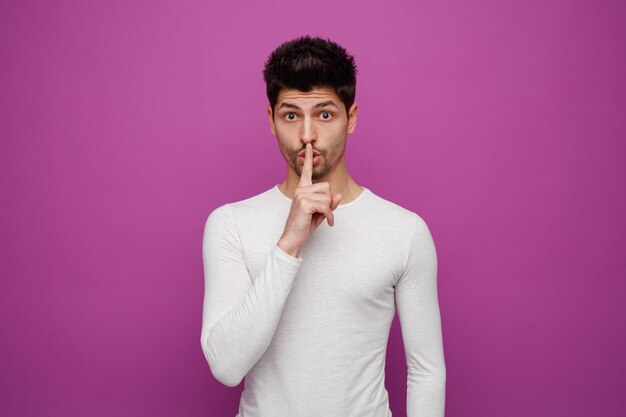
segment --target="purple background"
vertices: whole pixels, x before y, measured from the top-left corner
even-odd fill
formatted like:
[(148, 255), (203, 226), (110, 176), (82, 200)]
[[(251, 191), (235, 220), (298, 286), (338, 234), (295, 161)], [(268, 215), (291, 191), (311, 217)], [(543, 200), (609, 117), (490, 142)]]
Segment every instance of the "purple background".
[[(624, 297), (626, 269), (624, 169), (626, 128), (626, 8), (622, 1), (484, 1), (357, 2), (43, 1), (3, 1), (0, 7), (0, 180), (2, 194), (0, 252), (0, 415), (5, 416), (235, 416), (242, 386), (228, 389), (213, 378), (199, 346), (203, 284), (201, 246), (204, 221), (214, 207), (259, 193), (283, 180), (286, 167), (267, 125), (262, 67), (269, 52), (283, 41), (306, 33), (330, 38), (344, 45), (357, 59), (359, 123), (347, 146), (348, 166), (357, 183), (420, 214), (429, 224), (438, 249), (440, 298), (447, 369), (447, 417), (623, 416), (626, 412)], [(394, 416), (405, 416), (406, 374), (399, 324), (395, 318), (388, 351), (387, 382)]]

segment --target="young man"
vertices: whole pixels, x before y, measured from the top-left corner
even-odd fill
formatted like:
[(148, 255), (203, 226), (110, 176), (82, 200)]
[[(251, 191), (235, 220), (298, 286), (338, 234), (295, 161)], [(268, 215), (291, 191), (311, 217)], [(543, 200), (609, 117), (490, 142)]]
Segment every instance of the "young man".
[(357, 118), (355, 98), (356, 67), (352, 56), (334, 42), (306, 36), (284, 43), (271, 54), (263, 72), (267, 87), (269, 124), (288, 167), (286, 180), (255, 196), (218, 207), (207, 218), (202, 242), (205, 285), (201, 346), (214, 377), (227, 386), (236, 386), (246, 377), (237, 417), (391, 417), (384, 381), (387, 338), (397, 306), (408, 367), (407, 417), (444, 417), (446, 375), (437, 291), (437, 263), (435, 247), (428, 226), (419, 215), (384, 199), (354, 181), (347, 172), (344, 153), (347, 135), (354, 131)]

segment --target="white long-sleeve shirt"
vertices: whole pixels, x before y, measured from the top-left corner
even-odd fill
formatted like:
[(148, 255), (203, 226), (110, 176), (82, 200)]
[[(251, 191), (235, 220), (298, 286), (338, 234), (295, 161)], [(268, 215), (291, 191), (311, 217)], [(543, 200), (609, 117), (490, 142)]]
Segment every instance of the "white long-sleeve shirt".
[(396, 308), (399, 316), (408, 370), (407, 417), (444, 417), (446, 375), (437, 289), (437, 259), (434, 243), (427, 225), (419, 215), (380, 197), (364, 186), (359, 197), (334, 209), (335, 226), (330, 227), (325, 219), (306, 242), (297, 257), (290, 256), (278, 246), (292, 202), (277, 186), (247, 199), (222, 205), (211, 212), (205, 224), (202, 250), (205, 285), (201, 345), (213, 376), (227, 386), (236, 386), (245, 379), (237, 417), (392, 417), (384, 383), (386, 351), (389, 332)]

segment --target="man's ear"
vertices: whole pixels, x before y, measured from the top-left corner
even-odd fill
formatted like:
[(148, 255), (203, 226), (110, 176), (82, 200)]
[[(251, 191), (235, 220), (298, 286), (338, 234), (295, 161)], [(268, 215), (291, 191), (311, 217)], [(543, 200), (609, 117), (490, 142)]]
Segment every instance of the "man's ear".
[(269, 122), (270, 126), (270, 130), (272, 134), (272, 135), (276, 136), (276, 131), (274, 122), (273, 117), (272, 105), (268, 103), (267, 107)]
[(351, 135), (354, 131), (356, 126), (357, 118), (358, 105), (355, 103), (353, 103), (348, 113), (348, 118), (347, 133)]

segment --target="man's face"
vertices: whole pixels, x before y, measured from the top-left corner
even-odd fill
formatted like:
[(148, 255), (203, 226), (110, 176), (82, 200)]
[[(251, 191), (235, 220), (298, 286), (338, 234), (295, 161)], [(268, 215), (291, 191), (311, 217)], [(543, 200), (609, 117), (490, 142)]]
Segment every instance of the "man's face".
[(277, 137), (280, 149), (289, 167), (301, 177), (304, 160), (304, 151), (307, 143), (311, 143), (314, 155), (312, 179), (320, 179), (333, 169), (343, 157), (347, 135), (353, 133), (356, 123), (357, 106), (353, 103), (348, 115), (343, 103), (333, 90), (328, 88), (316, 88), (308, 92), (292, 89), (281, 90), (275, 106), (275, 111), (268, 105), (271, 133)]

